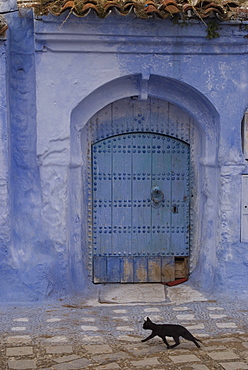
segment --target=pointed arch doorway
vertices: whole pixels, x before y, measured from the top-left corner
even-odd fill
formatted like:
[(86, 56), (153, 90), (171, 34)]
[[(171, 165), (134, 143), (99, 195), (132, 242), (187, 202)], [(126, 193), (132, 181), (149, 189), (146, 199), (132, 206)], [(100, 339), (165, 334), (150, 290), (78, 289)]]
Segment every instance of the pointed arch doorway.
[(190, 146), (189, 141), (191, 124), (189, 117), (174, 106), (159, 100), (150, 98), (147, 102), (133, 99), (125, 99), (111, 104), (96, 114), (91, 120), (88, 129), (90, 133), (91, 150), (92, 208), (92, 279), (94, 283), (168, 282), (188, 276), (189, 234), (190, 166)]

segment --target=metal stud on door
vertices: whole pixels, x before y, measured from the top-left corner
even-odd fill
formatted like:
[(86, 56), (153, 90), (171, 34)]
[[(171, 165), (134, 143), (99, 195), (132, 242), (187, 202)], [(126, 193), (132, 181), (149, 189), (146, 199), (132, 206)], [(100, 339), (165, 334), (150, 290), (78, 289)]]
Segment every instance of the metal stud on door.
[(189, 215), (189, 145), (179, 140), (161, 134), (145, 133), (129, 133), (104, 139), (92, 145), (93, 207), (93, 242), (94, 246), (93, 261), (94, 283), (113, 282), (152, 282), (171, 281), (175, 279), (175, 257), (187, 257), (189, 253), (188, 237)]

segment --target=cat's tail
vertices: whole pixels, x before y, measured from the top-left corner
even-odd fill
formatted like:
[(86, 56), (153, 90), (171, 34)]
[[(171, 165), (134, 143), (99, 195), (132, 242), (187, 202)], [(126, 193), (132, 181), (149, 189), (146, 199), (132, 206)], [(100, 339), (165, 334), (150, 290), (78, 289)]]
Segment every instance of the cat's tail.
[(195, 340), (201, 343), (203, 342), (201, 340), (194, 337)]
[(202, 343), (201, 340), (196, 338), (187, 330), (184, 334), (183, 336), (184, 338), (193, 342), (194, 342), (195, 345), (199, 348), (200, 348), (200, 346), (198, 342)]
[(193, 341), (198, 348), (200, 348), (200, 346), (198, 342), (202, 343), (202, 341), (194, 337), (192, 338), (194, 338)]

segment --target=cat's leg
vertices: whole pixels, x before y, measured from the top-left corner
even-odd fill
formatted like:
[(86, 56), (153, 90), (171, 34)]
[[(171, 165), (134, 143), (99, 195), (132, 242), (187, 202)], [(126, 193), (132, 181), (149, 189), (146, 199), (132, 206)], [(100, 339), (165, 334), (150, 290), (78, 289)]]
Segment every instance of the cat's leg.
[(173, 338), (175, 342), (175, 344), (168, 347), (171, 349), (174, 348), (180, 344), (180, 341), (178, 336), (174, 336)]
[(194, 342), (197, 347), (200, 348), (200, 347), (199, 343), (196, 342), (201, 342), (201, 341), (193, 336), (190, 332), (185, 332), (187, 333), (183, 333), (185, 334), (181, 336), (184, 336), (182, 337), (190, 341)]
[(198, 344), (197, 341), (194, 339), (193, 341), (198, 348), (200, 348), (199, 342)]
[(165, 336), (163, 337), (161, 337), (163, 341), (167, 347), (168, 350), (170, 347), (167, 341)]
[(141, 342), (145, 342), (155, 337), (157, 335), (152, 333), (151, 335), (146, 338), (142, 340), (141, 341)]

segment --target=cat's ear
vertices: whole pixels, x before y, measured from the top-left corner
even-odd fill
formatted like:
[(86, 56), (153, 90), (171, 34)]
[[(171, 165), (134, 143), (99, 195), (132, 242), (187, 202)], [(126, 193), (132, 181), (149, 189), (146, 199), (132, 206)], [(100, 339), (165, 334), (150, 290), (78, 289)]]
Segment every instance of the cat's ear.
[(147, 317), (147, 321), (151, 321), (149, 317)]

